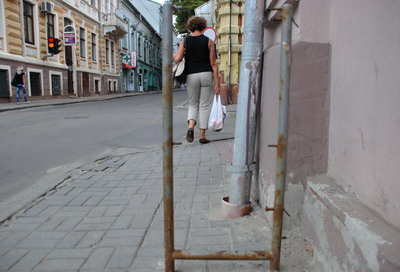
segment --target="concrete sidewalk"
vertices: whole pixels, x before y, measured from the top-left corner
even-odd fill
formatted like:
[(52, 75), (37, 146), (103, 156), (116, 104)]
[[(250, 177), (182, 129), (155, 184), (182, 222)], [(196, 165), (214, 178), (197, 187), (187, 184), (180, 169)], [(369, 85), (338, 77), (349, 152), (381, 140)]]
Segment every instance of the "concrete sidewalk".
[[(45, 196), (39, 199), (0, 227), (0, 271), (164, 271), (163, 248), (162, 153), (160, 149), (144, 151), (133, 151), (129, 154), (111, 156), (81, 167), (71, 172), (71, 177)], [(196, 143), (174, 147), (175, 242), (175, 248), (197, 253), (227, 250), (234, 252), (244, 252), (248, 250), (265, 250), (270, 248), (271, 229), (261, 209), (256, 208), (250, 216), (228, 221), (220, 216), (220, 199), (227, 194), (229, 175), (226, 171), (227, 162), (223, 157), (228, 156), (232, 146), (232, 139), (203, 145)], [(176, 271), (268, 271), (268, 262), (241, 261), (236, 262), (222, 261), (176, 261)], [(309, 271), (307, 262), (310, 258), (304, 248), (304, 242), (299, 235), (285, 234), (287, 239), (283, 240), (282, 271)]]
[[(162, 150), (157, 148), (146, 150), (132, 150), (128, 153), (111, 155), (75, 169), (68, 173), (69, 178), (60, 182), (55, 188), (20, 211), (11, 219), (0, 226), (0, 271), (57, 271), (61, 272), (78, 271), (144, 271), (164, 271), (162, 179)], [(187, 250), (192, 253), (214, 252), (224, 250), (240, 253), (256, 250), (269, 250), (271, 242), (271, 227), (265, 216), (265, 211), (255, 206), (251, 215), (232, 220), (222, 218), (220, 211), (221, 199), (229, 193), (230, 174), (226, 170), (232, 156), (233, 146), (234, 114), (232, 113), (218, 140), (202, 146), (195, 140), (191, 145), (180, 139), (184, 144), (174, 147), (175, 249)], [(296, 230), (283, 235), (281, 266), (282, 271), (311, 271), (310, 264), (311, 257), (305, 249), (305, 242)], [(269, 261), (176, 261), (176, 271), (268, 271)], [(210, 138), (219, 138), (214, 135), (209, 134)], [(230, 107), (228, 113), (235, 110)]]

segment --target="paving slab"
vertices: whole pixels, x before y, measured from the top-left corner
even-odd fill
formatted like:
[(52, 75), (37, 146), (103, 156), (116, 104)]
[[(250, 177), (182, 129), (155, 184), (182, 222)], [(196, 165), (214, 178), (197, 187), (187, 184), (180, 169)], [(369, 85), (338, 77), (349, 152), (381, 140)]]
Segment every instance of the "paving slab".
[[(124, 154), (106, 157), (73, 170), (73, 174), (58, 187), (29, 205), (0, 226), (0, 271), (119, 271), (164, 271), (163, 194), (162, 149), (129, 150)], [(233, 130), (231, 125), (225, 132), (229, 139), (212, 142), (204, 146), (195, 141), (191, 144), (185, 143), (174, 147), (174, 189), (175, 247), (196, 254), (202, 254), (226, 250), (238, 253), (246, 253), (253, 250), (268, 250), (271, 243), (271, 227), (263, 211), (254, 204), (253, 211), (250, 215), (231, 220), (223, 218), (220, 209), (221, 200), (229, 191), (229, 173), (226, 169), (229, 164), (233, 149)], [(210, 261), (176, 260), (176, 271), (268, 271), (269, 261)], [(283, 241), (283, 251), (282, 271), (311, 271), (308, 264), (311, 258), (305, 250), (302, 236), (298, 233)], [(292, 260), (296, 261), (295, 267)]]

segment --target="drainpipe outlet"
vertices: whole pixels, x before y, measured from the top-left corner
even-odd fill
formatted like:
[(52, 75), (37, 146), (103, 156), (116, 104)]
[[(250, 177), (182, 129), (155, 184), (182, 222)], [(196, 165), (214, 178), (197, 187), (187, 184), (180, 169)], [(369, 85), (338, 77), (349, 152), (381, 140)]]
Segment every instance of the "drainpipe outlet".
[(249, 214), (251, 210), (251, 203), (240, 206), (232, 203), (229, 203), (229, 197), (227, 196), (222, 198), (221, 209), (222, 214), (225, 218), (229, 218), (231, 219), (240, 217)]

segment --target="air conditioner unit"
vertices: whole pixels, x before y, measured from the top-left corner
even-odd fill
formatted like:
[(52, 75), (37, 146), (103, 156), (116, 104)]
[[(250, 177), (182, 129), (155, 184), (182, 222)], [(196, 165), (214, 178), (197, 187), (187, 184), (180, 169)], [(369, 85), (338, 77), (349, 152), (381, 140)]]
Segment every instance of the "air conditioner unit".
[(44, 12), (49, 13), (53, 13), (54, 9), (54, 4), (46, 1), (43, 1), (41, 7), (41, 11)]

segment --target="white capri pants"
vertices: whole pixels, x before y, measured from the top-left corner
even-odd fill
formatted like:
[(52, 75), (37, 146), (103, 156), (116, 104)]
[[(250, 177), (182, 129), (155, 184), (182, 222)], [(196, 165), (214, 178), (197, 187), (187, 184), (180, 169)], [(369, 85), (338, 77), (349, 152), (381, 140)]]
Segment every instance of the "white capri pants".
[(198, 119), (198, 124), (200, 129), (207, 129), (213, 95), (213, 77), (212, 72), (201, 72), (187, 75), (186, 84), (189, 100), (188, 117), (188, 121), (193, 120), (197, 123)]

